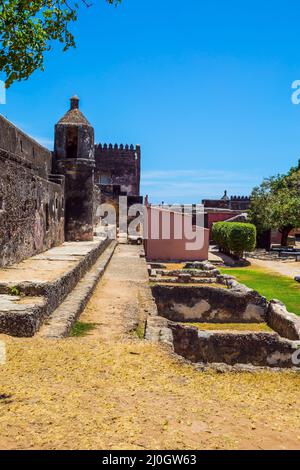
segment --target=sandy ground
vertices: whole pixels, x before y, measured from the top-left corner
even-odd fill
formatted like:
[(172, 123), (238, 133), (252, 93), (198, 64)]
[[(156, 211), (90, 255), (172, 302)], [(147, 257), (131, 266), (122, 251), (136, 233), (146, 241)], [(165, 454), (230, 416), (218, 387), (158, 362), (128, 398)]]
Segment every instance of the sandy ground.
[(110, 342), (120, 340), (126, 338), (127, 333), (133, 330), (136, 326), (136, 322), (139, 318), (139, 311), (141, 308), (141, 299), (143, 291), (149, 280), (147, 271), (144, 260), (140, 259), (141, 248), (137, 246), (127, 245), (119, 245), (116, 249), (111, 261), (103, 277), (80, 319), (82, 322), (93, 323), (97, 325), (91, 336), (96, 337), (102, 342)]
[(257, 266), (262, 267), (269, 270), (292, 278), (294, 279), (296, 276), (300, 276), (300, 262), (285, 262), (275, 261), (259, 260), (250, 258), (246, 258), (251, 262), (251, 264), (253, 267)]
[[(300, 374), (286, 372), (232, 373), (218, 374), (214, 372), (200, 373), (171, 354), (165, 346), (145, 342), (125, 333), (131, 326), (133, 315), (127, 312), (136, 305), (139, 288), (133, 280), (141, 277), (137, 254), (124, 248), (118, 248), (105, 276), (100, 283), (81, 320), (97, 323), (97, 327), (89, 336), (55, 341), (38, 339), (15, 339), (2, 336), (7, 345), (7, 363), (1, 367), (0, 384), (0, 448), (9, 449), (240, 449), (300, 449), (300, 417), (299, 404)], [(128, 267), (128, 256), (136, 257), (132, 267)]]

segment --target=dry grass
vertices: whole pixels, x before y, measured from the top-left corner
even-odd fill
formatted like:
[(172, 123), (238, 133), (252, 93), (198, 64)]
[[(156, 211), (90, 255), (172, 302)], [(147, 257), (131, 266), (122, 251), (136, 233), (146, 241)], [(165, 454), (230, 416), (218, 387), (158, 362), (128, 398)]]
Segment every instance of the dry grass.
[(167, 270), (171, 271), (176, 270), (183, 270), (184, 267), (186, 263), (164, 263), (164, 266), (165, 264)]
[(292, 372), (274, 373), (270, 372), (218, 374), (214, 372), (201, 373), (173, 356), (164, 346), (127, 338), (126, 333), (135, 316), (139, 287), (139, 256), (131, 257), (134, 247), (122, 245), (118, 247), (106, 273), (97, 287), (79, 322), (97, 325), (87, 336), (54, 341), (38, 339), (17, 339), (2, 337), (7, 344), (7, 363), (0, 367), (0, 448), (9, 449), (233, 449), (300, 448), (300, 424), (299, 399), (300, 375)]
[(8, 353), (7, 365), (1, 366), (0, 389), (0, 447), (23, 449), (179, 449), (300, 448), (299, 375), (294, 373), (235, 373), (218, 374), (213, 372), (199, 373), (191, 366), (182, 364), (161, 346), (136, 340), (106, 344), (92, 338), (72, 338), (56, 341), (15, 339), (3, 337), (7, 343)]
[(228, 323), (224, 324), (204, 323), (190, 323), (188, 324), (184, 323), (185, 326), (192, 326), (197, 328), (201, 330), (214, 331), (219, 331), (217, 330), (226, 331), (233, 331), (254, 332), (275, 332), (265, 323), (245, 323), (247, 324), (239, 323)]

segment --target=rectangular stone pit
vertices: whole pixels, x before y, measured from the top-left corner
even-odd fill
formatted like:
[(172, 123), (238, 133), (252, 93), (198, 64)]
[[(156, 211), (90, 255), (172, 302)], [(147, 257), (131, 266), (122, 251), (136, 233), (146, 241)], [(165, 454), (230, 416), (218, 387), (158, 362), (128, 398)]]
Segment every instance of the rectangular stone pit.
[(292, 368), (296, 365), (293, 361), (293, 355), (300, 349), (300, 342), (295, 342), (281, 338), (277, 334), (263, 333), (254, 333), (248, 332), (242, 333), (238, 333), (210, 331), (201, 331), (195, 328), (170, 323), (169, 326), (172, 332), (174, 351), (181, 356), (194, 363), (215, 364), (223, 363), (232, 366), (239, 364), (249, 364), (260, 367), (281, 368)]
[(173, 321), (180, 322), (203, 323), (262, 323), (266, 321), (267, 303), (265, 299), (252, 290), (238, 291), (221, 287), (197, 286), (167, 286), (158, 284), (152, 287), (152, 292), (156, 302), (159, 315)]
[[(205, 365), (224, 365), (235, 368), (238, 366), (278, 368), (297, 368), (296, 355), (300, 348), (300, 323), (296, 315), (288, 313), (283, 305), (275, 301), (268, 303), (265, 298), (254, 291), (237, 283), (233, 283), (232, 287), (227, 288), (208, 286), (170, 286), (157, 284), (152, 287), (152, 291), (157, 307), (158, 315), (150, 317), (147, 324), (146, 336), (148, 340), (164, 342), (171, 346), (175, 353), (194, 363)], [(203, 323), (218, 324), (259, 324), (266, 323), (272, 330), (265, 332), (257, 332), (247, 331), (247, 326), (245, 331), (223, 330), (213, 328), (209, 331), (200, 328)], [(200, 323), (199, 328), (194, 327), (191, 323)]]

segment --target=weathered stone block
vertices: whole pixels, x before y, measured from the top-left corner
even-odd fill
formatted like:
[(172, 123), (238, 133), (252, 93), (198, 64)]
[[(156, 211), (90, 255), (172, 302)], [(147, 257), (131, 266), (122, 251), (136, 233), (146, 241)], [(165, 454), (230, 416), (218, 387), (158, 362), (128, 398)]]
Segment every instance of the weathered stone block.
[(235, 284), (237, 284), (236, 278), (234, 276), (228, 275), (222, 275), (220, 274), (216, 276), (216, 278), (217, 282), (224, 285), (231, 286), (231, 281), (235, 281)]
[[(71, 248), (69, 244), (52, 250), (53, 254), (47, 253), (38, 257), (42, 260), (44, 256), (48, 265), (48, 270), (51, 265), (51, 255), (54, 262), (61, 256), (61, 260), (65, 263), (65, 272), (57, 271), (57, 274), (48, 281), (43, 277), (34, 281), (8, 282), (1, 282), (0, 287), (0, 293), (5, 295), (0, 297), (0, 333), (5, 333), (14, 336), (33, 336), (38, 330), (45, 319), (49, 315), (62, 303), (84, 275), (91, 267), (111, 242), (107, 237), (90, 243), (84, 247), (80, 244), (74, 243)], [(22, 295), (21, 299), (8, 295), (14, 286)], [(71, 264), (70, 260), (71, 254), (75, 255), (73, 261)], [(39, 266), (38, 258), (35, 265)], [(36, 297), (33, 302), (31, 297)]]
[(191, 269), (187, 270), (169, 270), (171, 271), (165, 270), (161, 273), (165, 276), (174, 277), (178, 277), (182, 275), (189, 275), (195, 278), (209, 278), (216, 277), (221, 273), (217, 270), (204, 270)]
[(291, 368), (295, 367), (293, 360), (294, 355), (300, 347), (300, 342), (296, 342), (283, 339), (275, 334), (261, 333), (237, 333), (201, 331), (195, 328), (169, 323), (173, 334), (174, 351), (186, 359), (194, 363), (224, 363), (233, 366), (237, 364), (251, 364), (255, 366), (259, 366), (275, 368)]
[(2, 333), (20, 337), (30, 337), (34, 335), (39, 328), (47, 314), (47, 305), (45, 297), (24, 297), (5, 295), (0, 295), (0, 332)]
[(189, 262), (185, 264), (184, 269), (194, 269), (207, 271), (216, 269), (215, 268), (215, 266), (208, 262), (202, 261), (197, 261), (193, 262)]
[(293, 340), (300, 340), (300, 318), (294, 314), (287, 311), (285, 305), (280, 302), (276, 300), (272, 300), (269, 305), (267, 313), (267, 322), (269, 326), (281, 336), (288, 339)]
[(160, 315), (174, 321), (186, 322), (243, 323), (251, 323), (264, 322), (267, 309), (267, 301), (256, 292), (249, 289), (235, 290), (205, 286), (177, 286), (155, 285), (152, 289), (158, 307), (158, 311)]
[(178, 275), (178, 282), (181, 283), (187, 283), (191, 282), (192, 278), (191, 274), (187, 274), (181, 273)]

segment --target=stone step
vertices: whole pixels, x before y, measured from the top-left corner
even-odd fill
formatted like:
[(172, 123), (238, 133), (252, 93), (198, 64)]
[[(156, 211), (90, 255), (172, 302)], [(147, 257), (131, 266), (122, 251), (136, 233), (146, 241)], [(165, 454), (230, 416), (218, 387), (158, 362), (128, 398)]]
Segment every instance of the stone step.
[[(99, 258), (110, 246), (112, 242), (106, 234), (97, 237), (91, 242), (70, 242), (23, 261), (16, 265), (0, 270), (0, 333), (21, 337), (29, 337), (34, 335), (39, 329), (47, 317), (51, 315), (74, 289), (87, 272), (92, 268)], [(17, 294), (15, 297), (10, 294)]]
[(47, 309), (47, 302), (45, 297), (37, 297), (21, 296), (1, 294), (0, 297), (0, 329), (1, 333), (22, 337), (29, 337), (33, 336), (36, 330), (41, 324), (46, 315)]

